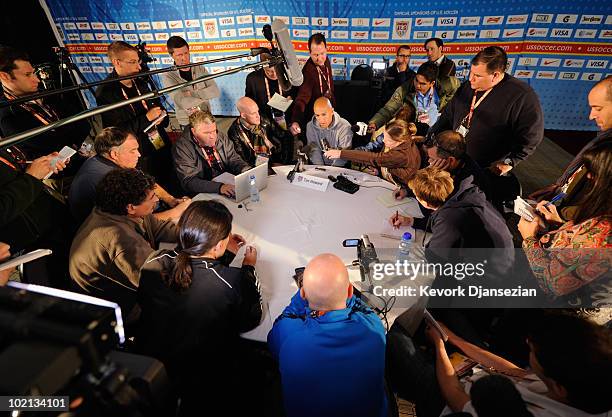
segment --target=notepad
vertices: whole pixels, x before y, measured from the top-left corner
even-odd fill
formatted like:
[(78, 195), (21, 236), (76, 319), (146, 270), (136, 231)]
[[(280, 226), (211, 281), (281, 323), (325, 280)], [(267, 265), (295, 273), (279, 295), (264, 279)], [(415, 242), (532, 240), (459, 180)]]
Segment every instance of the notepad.
[(267, 104), (275, 109), (280, 110), (278, 111), (286, 112), (290, 105), (292, 104), (293, 100), (287, 97), (284, 97), (277, 93), (276, 92), (270, 100), (269, 100)]
[(384, 206), (388, 208), (394, 207), (409, 203), (409, 198), (405, 198), (401, 200), (397, 200), (393, 195), (393, 192), (385, 192), (377, 197), (377, 201), (378, 201)]

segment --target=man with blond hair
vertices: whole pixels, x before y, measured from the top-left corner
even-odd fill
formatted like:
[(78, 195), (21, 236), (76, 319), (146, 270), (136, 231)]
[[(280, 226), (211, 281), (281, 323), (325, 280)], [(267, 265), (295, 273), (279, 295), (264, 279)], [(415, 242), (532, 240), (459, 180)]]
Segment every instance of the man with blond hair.
[(225, 133), (218, 132), (215, 118), (209, 111), (196, 111), (189, 117), (190, 129), (185, 129), (182, 135), (173, 146), (172, 156), (177, 177), (184, 191), (191, 196), (200, 193), (217, 193), (232, 198), (235, 194), (234, 186), (230, 184), (223, 184), (212, 179), (225, 172), (237, 175), (248, 170), (250, 166), (236, 153), (234, 146)]
[[(422, 206), (433, 211), (429, 221), (431, 226), (432, 236), (427, 247), (434, 248), (509, 248), (513, 247), (512, 237), (503, 218), (495, 208), (486, 199), (485, 195), (474, 183), (473, 175), (469, 176), (459, 183), (456, 189), (450, 173), (432, 166), (420, 170), (408, 183), (416, 198)], [(390, 219), (391, 224), (396, 227), (407, 226), (413, 224), (413, 218), (395, 214)]]
[(282, 379), (284, 405), (287, 417), (316, 416), (320, 417), (351, 416), (386, 416), (388, 405), (384, 388), (385, 332), (379, 317), (353, 294), (353, 288), (343, 261), (334, 254), (321, 254), (312, 259), (305, 268), (301, 288), (293, 297), (290, 304), (276, 321), (268, 336), (269, 349), (278, 361)]

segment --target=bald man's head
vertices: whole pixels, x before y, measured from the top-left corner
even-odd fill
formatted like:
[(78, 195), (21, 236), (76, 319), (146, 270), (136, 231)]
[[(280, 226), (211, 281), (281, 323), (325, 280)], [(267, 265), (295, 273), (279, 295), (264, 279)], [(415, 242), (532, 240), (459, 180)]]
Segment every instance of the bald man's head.
[(594, 86), (589, 94), (589, 105), (591, 108), (591, 112), (589, 115), (589, 120), (594, 120), (598, 127), (603, 131), (607, 130), (612, 128), (612, 75), (609, 75)]
[(309, 307), (313, 310), (322, 311), (340, 310), (346, 308), (346, 299), (352, 296), (353, 288), (349, 281), (348, 272), (342, 260), (335, 255), (327, 253), (319, 255), (312, 259), (305, 268), (303, 276), (303, 284), (301, 292), (303, 298), (307, 299)]
[(328, 128), (331, 124), (333, 120), (334, 110), (332, 105), (328, 98), (324, 97), (320, 97), (315, 100), (313, 108), (315, 117), (321, 128)]
[(242, 97), (238, 100), (236, 105), (241, 117), (247, 124), (252, 126), (259, 125), (261, 121), (260, 118), (258, 105), (255, 101), (248, 97)]
[(612, 76), (608, 76), (593, 87), (588, 96), (588, 100), (591, 110), (589, 116), (589, 120), (594, 120), (599, 128), (603, 131), (612, 128)]

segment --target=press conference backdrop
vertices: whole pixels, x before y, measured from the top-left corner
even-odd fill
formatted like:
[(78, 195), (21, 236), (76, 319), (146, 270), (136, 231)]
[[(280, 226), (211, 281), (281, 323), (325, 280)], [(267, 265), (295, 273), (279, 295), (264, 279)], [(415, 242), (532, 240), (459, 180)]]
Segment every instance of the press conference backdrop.
[[(182, 36), (190, 43), (193, 62), (243, 53), (252, 47), (268, 46), (261, 33), (262, 26), (279, 17), (287, 23), (299, 58), (302, 63), (308, 59), (307, 39), (313, 33), (320, 32), (326, 35), (334, 79), (348, 79), (354, 66), (386, 58), (392, 63), (397, 45), (408, 44), (412, 49), (411, 67), (415, 69), (427, 59), (422, 44), (425, 39), (435, 36), (445, 40), (445, 54), (456, 61), (460, 79), (468, 76), (470, 59), (485, 45), (499, 45), (508, 52), (510, 73), (529, 84), (538, 92), (545, 113), (546, 129), (595, 130), (596, 126), (588, 118), (587, 93), (594, 83), (612, 72), (612, 3), (608, 0), (571, 1), (533, 0), (414, 1), (394, 0), (248, 0), (241, 1), (207, 0), (202, 2), (178, 0), (39, 0), (47, 7), (63, 41), (72, 53), (73, 59), (89, 81), (103, 79), (112, 67), (104, 52), (111, 41), (122, 40), (135, 45), (140, 40), (145, 42), (156, 62), (149, 65), (153, 69), (174, 64), (165, 49), (165, 42), (172, 35)], [(237, 114), (233, 103), (244, 93), (245, 72), (217, 79), (222, 95), (211, 103), (215, 114)], [(207, 69), (213, 73), (237, 67), (255, 59), (255, 57), (208, 65)]]

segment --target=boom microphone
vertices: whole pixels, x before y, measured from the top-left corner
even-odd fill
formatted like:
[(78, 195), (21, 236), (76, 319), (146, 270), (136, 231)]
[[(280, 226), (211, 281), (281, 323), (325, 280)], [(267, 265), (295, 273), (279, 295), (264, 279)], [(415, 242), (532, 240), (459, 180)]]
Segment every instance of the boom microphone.
[[(300, 86), (303, 82), (303, 75), (292, 43), (290, 37), (287, 25), (281, 19), (275, 19), (272, 24), (271, 28), (282, 56), (284, 63), (276, 66), (279, 82), (284, 91), (288, 91), (293, 86)], [(282, 82), (291, 84), (286, 88), (282, 86)], [(278, 71), (280, 67), (283, 71)]]

